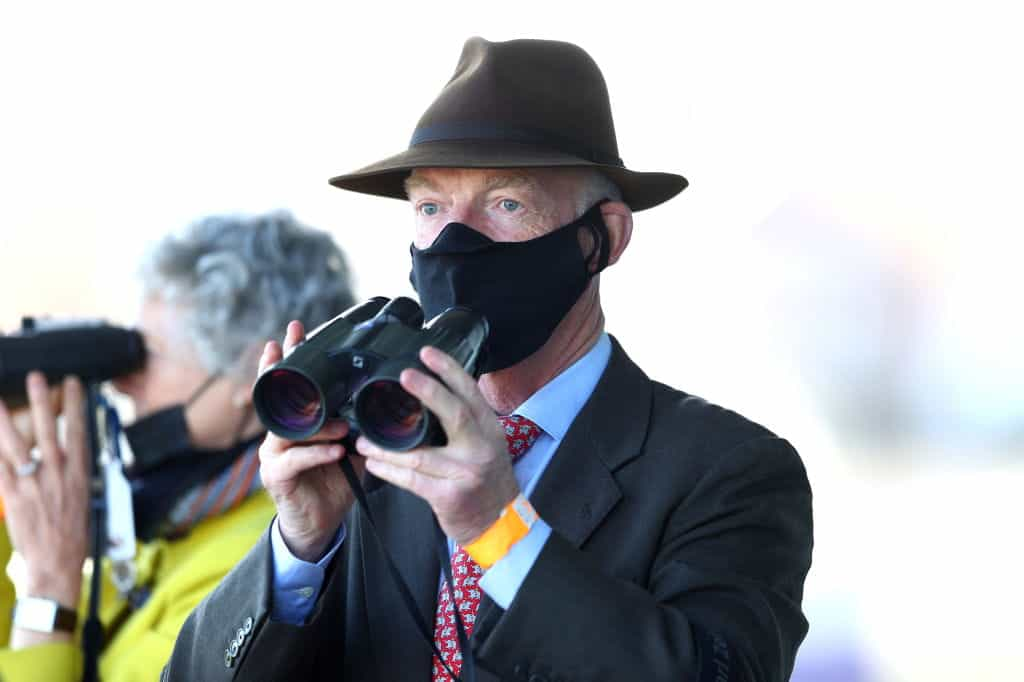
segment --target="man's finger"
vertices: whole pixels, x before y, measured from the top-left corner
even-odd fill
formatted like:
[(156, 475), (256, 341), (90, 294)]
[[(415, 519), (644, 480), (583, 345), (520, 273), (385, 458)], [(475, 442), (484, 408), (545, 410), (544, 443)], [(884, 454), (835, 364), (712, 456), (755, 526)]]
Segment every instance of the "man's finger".
[(493, 412), (486, 402), (475, 379), (457, 362), (450, 356), (434, 347), (426, 346), (420, 350), (420, 358), (429, 369), (439, 376), (450, 391), (472, 408), (477, 417), (481, 419), (493, 419)]
[(437, 490), (439, 485), (445, 485), (446, 481), (419, 472), (412, 469), (401, 467), (381, 459), (366, 458), (366, 469), (377, 477), (412, 493), (428, 501), (433, 497), (432, 493)]
[(294, 441), (285, 439), (269, 431), (260, 450), (266, 449), (269, 455), (279, 455), (294, 447), (300, 447), (305, 444), (310, 444), (322, 442), (339, 440), (347, 435), (350, 427), (346, 421), (339, 419), (333, 419), (328, 421), (320, 431), (304, 441)]
[(268, 341), (265, 345), (259, 361), (257, 376), (261, 375), (267, 368), (280, 361), (282, 354), (279, 344), (275, 341)]
[(458, 464), (444, 455), (437, 448), (420, 448), (404, 452), (398, 452), (386, 450), (378, 446), (362, 435), (356, 442), (357, 453), (364, 455), (368, 460), (374, 460), (388, 463), (400, 468), (410, 469), (434, 478), (457, 478), (462, 471)]
[(288, 324), (285, 338), (283, 346), (283, 350), (286, 355), (291, 352), (294, 348), (305, 339), (305, 332), (302, 323), (294, 319)]
[(432, 411), (440, 420), (446, 432), (456, 432), (462, 429), (473, 417), (473, 410), (448, 389), (443, 383), (421, 371), (414, 369), (404, 369), (399, 377), (400, 385), (410, 394), (420, 400), (426, 408)]
[(320, 444), (293, 447), (280, 456), (261, 457), (261, 477), (265, 484), (272, 485), (277, 482), (295, 478), (306, 471), (325, 464), (338, 461), (344, 453), (344, 446), (336, 443), (324, 443)]

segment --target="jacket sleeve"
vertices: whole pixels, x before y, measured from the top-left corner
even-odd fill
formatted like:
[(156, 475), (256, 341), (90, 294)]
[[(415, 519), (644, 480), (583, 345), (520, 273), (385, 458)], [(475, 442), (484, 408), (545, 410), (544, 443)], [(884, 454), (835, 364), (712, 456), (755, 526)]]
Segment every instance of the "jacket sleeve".
[[(202, 680), (210, 682), (237, 680), (254, 681), (296, 679), (318, 679), (325, 653), (310, 645), (318, 633), (329, 632), (336, 637), (340, 631), (344, 599), (336, 588), (345, 581), (328, 579), (309, 620), (304, 626), (271, 621), (272, 570), (271, 543), (268, 531), (248, 554), (190, 614), (179, 633), (169, 660), (160, 679), (166, 681), (183, 681)], [(341, 651), (336, 649), (330, 653), (333, 659), (329, 665), (337, 666)]]
[(786, 441), (772, 437), (761, 437), (746, 442), (719, 458), (691, 491), (683, 491), (663, 530), (647, 585), (613, 579), (585, 553), (554, 532), (510, 606), (477, 649), (480, 661), (503, 678), (516, 679), (526, 674), (562, 680), (610, 680), (633, 679), (708, 682), (783, 682), (789, 678), (797, 647), (808, 629), (800, 608), (803, 581), (810, 564), (812, 537), (810, 488), (800, 458)]
[(74, 642), (57, 642), (59, 643), (41, 644), (17, 650), (5, 649), (0, 650), (0, 680), (7, 682), (34, 682), (38, 680), (46, 680), (54, 682), (74, 682), (81, 679), (83, 662), (80, 647)]

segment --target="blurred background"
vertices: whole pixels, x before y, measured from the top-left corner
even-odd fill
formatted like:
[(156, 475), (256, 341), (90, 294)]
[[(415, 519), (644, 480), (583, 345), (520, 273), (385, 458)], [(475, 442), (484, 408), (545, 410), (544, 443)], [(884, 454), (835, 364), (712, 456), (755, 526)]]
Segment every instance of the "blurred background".
[(403, 150), (420, 114), (450, 76), (465, 39), (557, 38), (579, 43), (598, 61), (609, 84), (622, 157), (632, 169), (681, 172), (692, 184), (677, 200), (637, 216), (633, 242), (623, 261), (601, 278), (609, 328), (651, 376), (739, 411), (791, 440), (803, 456), (815, 494), (816, 548), (803, 602), (811, 625), (792, 679), (802, 682), (928, 682), (1024, 679), (1022, 549), (1019, 502), (1024, 480), (1024, 329), (1021, 245), (1024, 141), (1020, 26), (1008, 3), (877, 2), (673, 3), (416, 3), (42, 2), (0, 4), (0, 330), (13, 331), (22, 315), (89, 316), (131, 323), (137, 303), (133, 279), (138, 258), (151, 241), (205, 214), (287, 208), (309, 225), (331, 230), (349, 256), (361, 296), (406, 294), (411, 211), (404, 202), (353, 195), (327, 186), (327, 178)]

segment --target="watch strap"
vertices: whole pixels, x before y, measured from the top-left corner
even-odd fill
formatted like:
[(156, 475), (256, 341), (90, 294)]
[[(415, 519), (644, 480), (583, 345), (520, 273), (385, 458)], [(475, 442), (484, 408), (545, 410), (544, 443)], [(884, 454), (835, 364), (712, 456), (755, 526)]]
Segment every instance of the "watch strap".
[(78, 615), (76, 611), (66, 607), (54, 600), (41, 597), (28, 596), (17, 599), (13, 610), (13, 626), (40, 632), (75, 632), (78, 620)]
[(73, 633), (77, 627), (78, 621), (78, 614), (76, 610), (67, 608), (62, 605), (58, 604), (56, 616), (54, 622), (54, 630)]

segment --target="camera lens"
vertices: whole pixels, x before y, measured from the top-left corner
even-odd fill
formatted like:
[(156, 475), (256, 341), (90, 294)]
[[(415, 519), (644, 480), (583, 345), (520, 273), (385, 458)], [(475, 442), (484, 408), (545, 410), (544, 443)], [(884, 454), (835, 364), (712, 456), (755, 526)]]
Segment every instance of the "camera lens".
[(263, 383), (261, 394), (263, 407), (270, 420), (284, 430), (294, 433), (305, 434), (318, 428), (324, 417), (324, 406), (316, 386), (307, 378), (296, 372), (281, 370), (273, 370)]
[(396, 381), (378, 380), (366, 385), (361, 389), (355, 405), (356, 417), (362, 432), (372, 439), (391, 449), (400, 450), (412, 449), (420, 444), (426, 431), (426, 411), (419, 400), (408, 393)]

